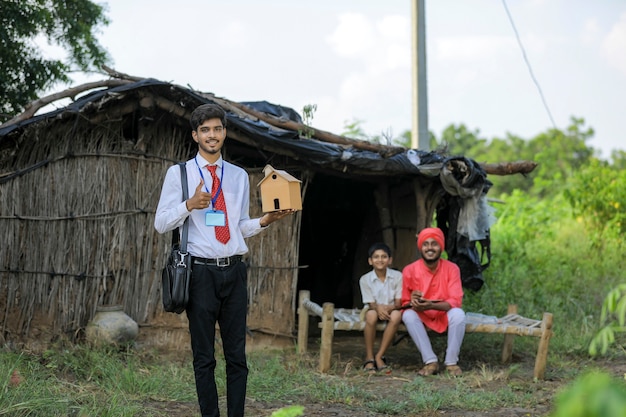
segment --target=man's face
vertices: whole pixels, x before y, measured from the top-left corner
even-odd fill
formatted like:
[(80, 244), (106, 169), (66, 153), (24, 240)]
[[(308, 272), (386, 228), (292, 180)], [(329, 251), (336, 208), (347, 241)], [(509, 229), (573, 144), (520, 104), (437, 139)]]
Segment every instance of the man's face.
[(374, 251), (372, 255), (368, 260), (369, 264), (376, 270), (382, 271), (386, 269), (389, 265), (391, 263), (391, 259), (387, 253), (383, 249), (379, 249)]
[(219, 154), (226, 138), (226, 130), (223, 126), (221, 120), (218, 118), (213, 118), (205, 121), (197, 128), (197, 130), (192, 132), (192, 136), (194, 140), (199, 146), (199, 153), (204, 157)]
[(420, 250), (422, 258), (426, 264), (433, 264), (437, 262), (440, 258), (442, 253), (442, 248), (436, 240), (432, 238), (429, 238), (424, 241)]

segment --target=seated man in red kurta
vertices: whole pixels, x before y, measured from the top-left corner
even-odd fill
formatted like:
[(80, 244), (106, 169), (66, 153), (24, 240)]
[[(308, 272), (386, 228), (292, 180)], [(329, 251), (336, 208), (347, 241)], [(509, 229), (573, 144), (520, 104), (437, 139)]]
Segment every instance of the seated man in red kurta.
[(460, 349), (465, 333), (465, 312), (461, 309), (463, 294), (459, 267), (446, 259), (440, 259), (445, 246), (445, 239), (442, 231), (438, 228), (425, 228), (418, 235), (417, 246), (422, 258), (406, 266), (403, 270), (402, 304), (411, 306), (404, 311), (402, 319), (412, 339), (421, 353), (424, 366), (417, 374), (424, 376), (432, 375), (439, 371), (438, 359), (433, 350), (426, 328), (442, 333), (447, 330), (447, 347), (444, 363), (449, 374), (456, 376), (461, 375), (461, 368), (457, 365)]

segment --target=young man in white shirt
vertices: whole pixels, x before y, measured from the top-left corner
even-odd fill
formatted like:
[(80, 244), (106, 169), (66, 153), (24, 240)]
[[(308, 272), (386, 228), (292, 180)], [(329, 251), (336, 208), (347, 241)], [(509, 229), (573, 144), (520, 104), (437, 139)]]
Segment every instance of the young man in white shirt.
[(180, 168), (176, 165), (169, 168), (166, 174), (155, 218), (155, 228), (160, 233), (166, 233), (182, 226), (185, 220), (189, 217), (188, 250), (192, 257), (192, 278), (189, 291), (190, 297), (186, 312), (189, 321), (197, 394), (202, 416), (219, 417), (218, 398), (214, 374), (216, 364), (215, 355), (215, 343), (216, 321), (219, 325), (226, 366), (227, 405), (229, 417), (239, 417), (244, 415), (244, 410), (248, 371), (245, 353), (247, 302), (247, 267), (241, 260), (248, 249), (244, 239), (256, 235), (268, 225), (294, 211), (286, 210), (263, 214), (261, 218), (249, 219), (249, 177), (245, 170), (222, 159), (221, 151), (226, 137), (226, 114), (218, 105), (205, 104), (196, 108), (192, 113), (190, 121), (193, 139), (198, 145), (198, 154), (185, 163), (189, 190), (195, 190), (194, 194), (184, 202), (182, 196)]

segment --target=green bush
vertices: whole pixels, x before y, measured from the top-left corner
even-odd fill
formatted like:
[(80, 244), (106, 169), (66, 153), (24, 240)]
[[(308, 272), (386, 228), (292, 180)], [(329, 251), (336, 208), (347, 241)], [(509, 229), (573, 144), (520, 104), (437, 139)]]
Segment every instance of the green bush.
[(550, 417), (621, 417), (626, 416), (626, 385), (623, 380), (616, 379), (604, 372), (596, 372), (588, 373), (578, 379), (567, 389), (557, 396), (555, 410)]

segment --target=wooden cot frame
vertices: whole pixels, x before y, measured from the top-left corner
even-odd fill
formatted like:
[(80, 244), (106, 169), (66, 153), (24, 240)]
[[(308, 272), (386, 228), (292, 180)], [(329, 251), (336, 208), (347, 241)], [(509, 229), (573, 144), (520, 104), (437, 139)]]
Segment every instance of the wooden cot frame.
[[(466, 333), (495, 333), (504, 335), (504, 339), (502, 351), (502, 363), (509, 363), (512, 358), (513, 344), (515, 336), (530, 336), (540, 338), (535, 361), (533, 376), (538, 380), (544, 379), (550, 338), (552, 334), (553, 315), (547, 312), (543, 313), (542, 320), (535, 320), (517, 315), (517, 305), (509, 305), (507, 315), (497, 319), (497, 323), (466, 323)], [(310, 301), (310, 291), (303, 290), (299, 292), (297, 350), (300, 355), (307, 353), (308, 332), (310, 315), (322, 317), (318, 326), (321, 330), (321, 339), (319, 369), (320, 373), (327, 373), (330, 368), (332, 352), (332, 345), (335, 330), (348, 330), (364, 331), (365, 323), (362, 319), (355, 321), (336, 320), (336, 315), (341, 317), (343, 313), (354, 313), (355, 310), (335, 309), (333, 303), (324, 303), (322, 307)], [(381, 332), (387, 323), (378, 323), (376, 330)], [(400, 324), (398, 331), (406, 331), (404, 324)]]

